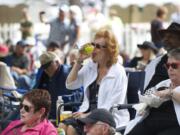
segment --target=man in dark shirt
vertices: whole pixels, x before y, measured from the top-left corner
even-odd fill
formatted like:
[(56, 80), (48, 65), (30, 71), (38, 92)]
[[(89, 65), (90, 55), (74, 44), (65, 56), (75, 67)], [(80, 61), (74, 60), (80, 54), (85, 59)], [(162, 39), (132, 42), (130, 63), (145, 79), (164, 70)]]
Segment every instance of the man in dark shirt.
[(167, 13), (167, 9), (165, 7), (161, 7), (157, 10), (156, 15), (156, 17), (153, 21), (152, 19), (151, 26), (151, 33), (152, 41), (156, 46), (157, 48), (161, 48), (162, 46), (161, 38), (158, 32), (159, 30), (163, 29), (163, 22), (166, 17)]
[(18, 41), (16, 45), (15, 52), (8, 56), (7, 57), (5, 60), (5, 61), (10, 68), (11, 68), (11, 72), (13, 76), (13, 77), (15, 80), (18, 87), (19, 88), (26, 89), (30, 89), (31, 87), (31, 80), (29, 76), (29, 59), (27, 55), (26, 54), (26, 45), (24, 41)]
[[(164, 55), (159, 57), (155, 59), (146, 67), (145, 72), (146, 70), (145, 80), (145, 84), (144, 88), (147, 89), (148, 89), (154, 86), (160, 82), (164, 80), (169, 79), (168, 73), (167, 72), (167, 68), (166, 70), (165, 65), (166, 63), (168, 58), (167, 54)], [(167, 53), (172, 50), (177, 48), (180, 47), (180, 24), (176, 23), (172, 23), (166, 30), (160, 30), (159, 33), (161, 35), (164, 48), (167, 52)]]
[(35, 86), (35, 88), (45, 89), (48, 90), (51, 96), (52, 101), (51, 110), (49, 117), (51, 119), (55, 119), (56, 117), (56, 103), (58, 96), (67, 95), (73, 94), (72, 93), (72, 91), (66, 89), (65, 82), (71, 68), (65, 65), (61, 65), (59, 59), (59, 57), (53, 52), (45, 52), (40, 56), (41, 68), (43, 70), (41, 75)]

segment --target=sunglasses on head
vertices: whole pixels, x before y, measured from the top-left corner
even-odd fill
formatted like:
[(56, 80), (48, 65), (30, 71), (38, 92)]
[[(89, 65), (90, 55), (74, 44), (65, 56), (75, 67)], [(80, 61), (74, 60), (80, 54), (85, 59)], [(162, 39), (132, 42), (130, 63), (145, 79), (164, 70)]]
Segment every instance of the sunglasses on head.
[(172, 69), (178, 69), (178, 68), (180, 64), (180, 63), (176, 63), (175, 62), (171, 63), (167, 63), (166, 65), (166, 67), (168, 70), (171, 66)]
[(91, 43), (95, 48), (99, 49), (104, 48), (108, 48), (104, 45), (101, 45), (97, 43)]
[(31, 106), (25, 105), (21, 103), (20, 105), (20, 109), (25, 108), (23, 109), (27, 112), (31, 112), (30, 111), (32, 107)]

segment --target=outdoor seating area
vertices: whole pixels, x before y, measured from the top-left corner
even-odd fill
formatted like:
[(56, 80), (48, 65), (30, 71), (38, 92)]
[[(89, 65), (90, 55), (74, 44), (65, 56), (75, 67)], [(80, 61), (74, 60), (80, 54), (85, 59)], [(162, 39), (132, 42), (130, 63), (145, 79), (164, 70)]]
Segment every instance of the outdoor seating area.
[(148, 0), (138, 0), (140, 1), (128, 0), (124, 1), (118, 0), (39, 0), (35, 1), (31, 0), (0, 0), (0, 134), (3, 135), (180, 135), (180, 28), (180, 0), (160, 0), (156, 1)]

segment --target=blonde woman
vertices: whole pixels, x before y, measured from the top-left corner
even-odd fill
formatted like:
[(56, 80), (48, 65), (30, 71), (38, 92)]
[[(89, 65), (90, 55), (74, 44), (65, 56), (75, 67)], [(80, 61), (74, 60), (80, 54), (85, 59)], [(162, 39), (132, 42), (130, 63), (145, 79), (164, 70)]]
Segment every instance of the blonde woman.
[[(90, 57), (89, 63), (85, 64), (81, 69), (81, 65), (84, 60), (90, 56), (86, 55), (79, 52), (79, 56), (72, 69), (66, 81), (66, 85), (68, 89), (74, 89), (78, 88), (82, 86), (84, 87), (84, 98), (81, 106), (80, 107), (79, 111), (73, 114), (74, 119), (69, 120), (65, 120), (60, 126), (64, 128), (67, 134), (67, 135), (78, 134), (83, 134), (83, 126), (78, 124), (76, 121), (76, 118), (81, 118), (85, 116), (94, 109), (99, 108), (103, 108), (109, 111), (112, 106), (116, 104), (124, 104), (126, 101), (127, 83), (127, 79), (126, 74), (124, 69), (118, 62), (118, 45), (114, 35), (112, 32), (105, 29), (100, 29), (96, 34), (93, 43), (94, 49)], [(127, 110), (121, 110), (119, 111), (114, 111), (113, 115), (115, 119), (117, 127), (125, 126), (129, 119), (129, 115)]]

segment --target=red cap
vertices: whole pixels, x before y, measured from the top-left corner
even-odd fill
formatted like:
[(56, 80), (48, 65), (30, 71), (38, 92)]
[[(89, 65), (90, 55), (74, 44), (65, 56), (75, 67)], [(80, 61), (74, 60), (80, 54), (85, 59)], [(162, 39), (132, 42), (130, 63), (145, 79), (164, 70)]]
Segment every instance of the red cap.
[(9, 49), (6, 45), (0, 44), (0, 57), (4, 57), (8, 55), (9, 51)]

